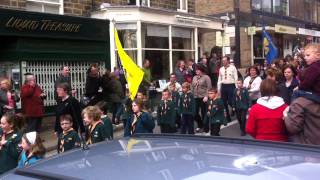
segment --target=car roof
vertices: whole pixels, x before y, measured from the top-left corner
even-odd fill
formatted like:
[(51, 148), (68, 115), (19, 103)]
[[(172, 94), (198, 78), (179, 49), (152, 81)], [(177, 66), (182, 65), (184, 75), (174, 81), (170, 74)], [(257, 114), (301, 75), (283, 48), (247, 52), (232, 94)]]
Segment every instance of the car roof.
[(320, 151), (318, 146), (312, 146), (273, 142), (216, 137), (206, 137), (182, 135), (154, 135), (144, 134), (129, 138), (123, 138), (118, 140), (101, 142), (93, 145), (87, 150), (77, 149), (45, 159), (34, 165), (20, 169), (16, 169), (3, 176), (4, 179), (31, 179), (35, 178), (46, 179), (130, 179), (175, 180), (173, 179), (199, 180), (216, 178), (231, 179), (257, 179), (261, 180), (266, 179), (278, 180), (289, 179), (306, 179), (310, 180), (318, 178), (320, 166)]

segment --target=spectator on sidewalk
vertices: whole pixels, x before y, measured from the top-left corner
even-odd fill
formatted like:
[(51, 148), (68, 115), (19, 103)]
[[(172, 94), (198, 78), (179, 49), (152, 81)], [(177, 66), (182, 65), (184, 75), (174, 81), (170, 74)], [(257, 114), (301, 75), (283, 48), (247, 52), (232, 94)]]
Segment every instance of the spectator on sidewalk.
[(25, 78), (25, 82), (21, 89), (22, 113), (23, 112), (26, 117), (27, 126), (26, 131), (28, 132), (37, 131), (35, 132), (40, 132), (43, 114), (44, 114), (44, 104), (43, 102), (46, 97), (46, 95), (41, 88), (37, 85), (36, 80), (34, 75), (30, 73), (27, 73)]
[(34, 131), (33, 132), (29, 132), (23, 135), (21, 142), (21, 146), (23, 150), (20, 156), (20, 159), (17, 167), (20, 168), (22, 167), (29, 166), (44, 158), (45, 153), (45, 149), (42, 143), (42, 141), (38, 133)]
[[(59, 76), (57, 78), (54, 85), (54, 89), (56, 90), (58, 85), (62, 83), (67, 83), (69, 88), (68, 90), (67, 88), (67, 93), (70, 95), (75, 95), (76, 91), (77, 90), (71, 90), (72, 84), (71, 86), (71, 81), (70, 70), (68, 66), (62, 66), (61, 68), (61, 72)], [(54, 96), (57, 103), (61, 100), (58, 95), (56, 91), (55, 90)]]
[(80, 146), (80, 138), (77, 132), (72, 128), (73, 126), (73, 120), (71, 116), (71, 115), (66, 114), (68, 115), (62, 115), (60, 118), (60, 124), (62, 131), (59, 135), (58, 138), (58, 142), (57, 149), (58, 153), (62, 153)]
[(248, 121), (246, 127), (246, 133), (250, 134), (254, 139), (260, 140), (283, 141), (287, 141), (288, 139), (284, 122), (283, 117), (283, 112), (287, 106), (282, 98), (277, 96), (278, 92), (277, 91), (276, 82), (269, 79), (267, 79), (262, 81), (260, 88), (261, 93), (262, 97), (258, 99), (257, 104), (253, 105), (250, 110), (249, 115)]
[(21, 142), (21, 136), (22, 138), (21, 130), (23, 122), (23, 118), (21, 116), (17, 116), (14, 112), (7, 112), (1, 117), (0, 132), (0, 175), (16, 167), (17, 167), (19, 158), (21, 151), (19, 147), (19, 143)]
[(292, 96), (294, 90), (299, 84), (298, 80), (295, 78), (297, 74), (294, 66), (290, 64), (286, 65), (285, 65), (283, 69), (283, 73), (286, 81), (282, 82), (282, 86), (286, 88), (288, 92), (288, 97), (283, 97), (286, 104), (290, 105), (291, 104)]
[(257, 99), (261, 97), (260, 90), (260, 85), (262, 81), (261, 77), (257, 75), (261, 74), (260, 73), (257, 66), (251, 66), (249, 69), (249, 76), (245, 78), (244, 83), (243, 81), (243, 86), (247, 89), (249, 93), (249, 97), (252, 105), (256, 104), (257, 100)]
[(305, 54), (305, 60), (308, 67), (303, 70), (300, 75), (299, 78), (300, 79), (299, 90), (294, 91), (293, 95), (293, 99), (297, 98), (298, 97), (304, 97), (313, 101), (320, 103), (320, 44), (310, 44), (305, 47), (304, 56)]
[(320, 112), (320, 104), (316, 102), (303, 97), (299, 97), (291, 103), (290, 108), (287, 108), (284, 114), (285, 124), (289, 133), (291, 136), (290, 140), (296, 143), (318, 145), (320, 145)]
[(9, 80), (7, 79), (4, 79), (0, 80), (0, 117), (7, 112), (11, 111), (14, 112), (15, 112), (16, 106), (16, 101), (17, 103), (20, 99), (18, 95), (11, 89), (11, 84)]
[(154, 121), (149, 113), (147, 112), (142, 111), (143, 106), (143, 102), (141, 100), (137, 100), (137, 99), (132, 102), (132, 106), (133, 114), (129, 119), (126, 125), (124, 132), (124, 136), (131, 136), (137, 133), (153, 133), (153, 128), (154, 130), (155, 125)]
[(86, 126), (86, 144), (88, 145), (104, 141), (106, 138), (106, 129), (105, 129), (103, 121), (101, 119), (101, 112), (97, 106), (88, 106), (82, 111), (82, 115), (84, 122)]
[(218, 90), (223, 100), (227, 115), (227, 121), (231, 123), (231, 119), (229, 111), (229, 104), (232, 108), (233, 96), (233, 94), (236, 87), (236, 82), (238, 79), (238, 72), (235, 66), (230, 64), (230, 58), (227, 56), (226, 56), (222, 58), (223, 65), (220, 69), (219, 72), (218, 85), (217, 83)]
[[(187, 71), (186, 73), (185, 62), (182, 60), (178, 60), (177, 64), (176, 65), (175, 71), (174, 75), (175, 73), (177, 83), (181, 84), (180, 85), (186, 81), (185, 79), (186, 75)], [(171, 81), (171, 76), (170, 79)]]
[(73, 129), (78, 132), (84, 133), (85, 131), (82, 118), (81, 115), (81, 110), (79, 101), (72, 96), (68, 94), (69, 86), (67, 83), (62, 83), (57, 86), (56, 92), (57, 90), (57, 92), (58, 97), (62, 100), (57, 104), (56, 109), (56, 119), (54, 131), (57, 137), (62, 131), (60, 124), (60, 117), (67, 114), (71, 115), (73, 122)]
[(88, 104), (86, 105), (89, 106), (94, 105), (101, 100), (102, 100), (102, 97), (101, 92), (99, 92), (100, 87), (102, 87), (102, 81), (100, 76), (98, 64), (91, 64), (88, 70), (87, 71), (87, 77), (85, 87), (85, 97), (86, 97), (90, 100)]
[(122, 87), (121, 83), (114, 74), (115, 73), (110, 73), (110, 86), (113, 88), (111, 88), (109, 96), (110, 96), (110, 102), (112, 109), (111, 107), (112, 115), (112, 123), (117, 125), (118, 124), (119, 124), (120, 117), (117, 113), (121, 107), (122, 100), (124, 99), (124, 92), (122, 92)]

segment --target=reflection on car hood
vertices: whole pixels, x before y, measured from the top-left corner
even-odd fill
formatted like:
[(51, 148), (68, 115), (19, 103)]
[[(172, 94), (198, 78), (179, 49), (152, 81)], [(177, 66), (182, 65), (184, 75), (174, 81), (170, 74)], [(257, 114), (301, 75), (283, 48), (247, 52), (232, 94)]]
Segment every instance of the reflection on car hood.
[[(59, 155), (42, 161), (25, 169), (31, 171), (33, 170), (84, 179), (123, 179), (174, 180), (182, 179), (191, 180), (198, 180), (218, 178), (244, 180), (257, 179), (279, 180), (290, 179), (318, 179), (320, 164), (320, 151), (316, 148), (304, 146), (267, 142), (258, 142), (250, 140), (241, 140), (222, 138), (211, 138), (184, 136), (151, 136), (145, 135), (138, 137), (121, 139), (110, 142), (105, 142), (93, 145), (89, 150), (78, 150)], [(7, 179), (26, 179), (26, 177), (16, 175), (12, 172), (4, 178)]]

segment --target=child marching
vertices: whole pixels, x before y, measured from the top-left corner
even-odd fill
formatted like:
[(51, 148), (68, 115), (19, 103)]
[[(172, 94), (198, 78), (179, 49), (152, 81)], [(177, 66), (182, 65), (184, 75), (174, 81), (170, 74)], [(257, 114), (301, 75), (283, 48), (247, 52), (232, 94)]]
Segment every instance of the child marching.
[(225, 111), (224, 105), (222, 99), (218, 97), (218, 94), (217, 89), (213, 88), (212, 87), (209, 91), (208, 89), (208, 95), (207, 110), (206, 115), (204, 119), (205, 123), (208, 123), (209, 125), (210, 131), (210, 135), (213, 136), (220, 136), (220, 129), (222, 124), (226, 124)]
[(73, 128), (73, 123), (72, 116), (70, 115), (62, 115), (60, 118), (60, 125), (63, 131), (63, 132), (59, 134), (58, 139), (58, 144), (57, 149), (58, 153), (62, 153), (75, 148), (80, 147), (80, 138), (78, 134)]
[(190, 91), (190, 84), (187, 82), (186, 82), (182, 84), (182, 95), (180, 96), (179, 105), (179, 113), (181, 116), (181, 134), (186, 134), (186, 133), (190, 134), (194, 134), (194, 125), (195, 105), (195, 100), (193, 95)]
[(82, 112), (83, 119), (86, 126), (86, 144), (88, 145), (100, 142), (105, 140), (106, 138), (106, 134), (104, 124), (102, 120), (101, 119), (101, 112), (98, 107), (94, 106), (87, 106)]
[(158, 123), (160, 126), (161, 133), (175, 133), (176, 131), (176, 104), (171, 98), (171, 94), (168, 89), (164, 89), (162, 93), (162, 99), (158, 107), (157, 112), (157, 117)]

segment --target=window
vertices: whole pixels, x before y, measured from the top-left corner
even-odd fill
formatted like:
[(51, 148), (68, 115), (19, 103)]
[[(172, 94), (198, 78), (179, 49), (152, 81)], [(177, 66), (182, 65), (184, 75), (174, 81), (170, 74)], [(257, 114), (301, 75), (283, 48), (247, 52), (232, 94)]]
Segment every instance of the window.
[(312, 6), (313, 6), (312, 0), (304, 0), (304, 9), (305, 7), (304, 12), (304, 19), (307, 21), (312, 21), (312, 16), (313, 18), (312, 14), (313, 10)]
[(169, 49), (169, 30), (168, 26), (157, 25), (151, 24), (142, 24), (142, 47), (145, 48), (152, 48), (165, 49)]
[(26, 3), (26, 10), (30, 11), (41, 12), (56, 14), (63, 14), (63, 0), (27, 0)]
[(180, 11), (184, 12), (188, 12), (188, 0), (177, 0), (177, 10)]
[(268, 12), (272, 12), (272, 4), (271, 0), (263, 0), (262, 3), (262, 11)]
[(251, 3), (252, 9), (257, 10), (261, 10), (261, 0), (252, 0), (252, 5)]
[[(114, 26), (116, 26), (118, 33), (120, 41), (127, 54), (130, 56), (133, 61), (137, 62), (137, 24), (135, 23), (118, 23)], [(119, 60), (118, 53), (116, 48), (116, 56), (117, 60)], [(116, 61), (119, 62), (121, 61)]]
[(288, 16), (289, 14), (289, 1), (287, 0), (273, 0), (273, 12), (276, 14)]

